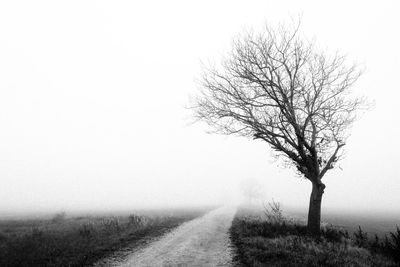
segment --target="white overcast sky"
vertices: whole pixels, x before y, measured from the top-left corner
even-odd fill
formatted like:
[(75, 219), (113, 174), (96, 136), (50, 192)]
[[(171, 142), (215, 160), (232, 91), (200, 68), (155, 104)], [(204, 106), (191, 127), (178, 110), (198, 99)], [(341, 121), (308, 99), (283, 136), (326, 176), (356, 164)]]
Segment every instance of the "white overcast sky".
[(319, 46), (333, 52), (339, 50), (365, 68), (365, 73), (353, 89), (375, 101), (375, 108), (356, 123), (346, 148), (347, 155), (340, 165), (342, 169), (331, 171), (324, 179), (327, 186), (322, 204), (327, 208), (396, 211), (400, 211), (400, 140), (399, 94), (400, 51), (400, 4), (396, 1), (237, 1), (227, 0), (187, 1), (52, 1), (0, 1), (0, 211), (17, 211), (97, 209), (107, 209), (149, 206), (210, 204), (237, 200), (239, 182), (245, 179), (257, 180), (263, 187), (267, 199), (275, 198), (287, 205), (307, 207), (311, 187), (309, 182), (295, 177), (292, 171), (277, 167), (266, 144), (242, 138), (205, 134), (207, 127), (201, 124), (189, 125), (190, 113), (185, 109), (190, 95), (196, 91), (196, 80), (201, 70), (201, 61), (218, 62), (229, 49), (233, 37), (249, 27), (259, 29), (266, 23), (284, 22), (302, 14), (302, 32), (314, 38)]

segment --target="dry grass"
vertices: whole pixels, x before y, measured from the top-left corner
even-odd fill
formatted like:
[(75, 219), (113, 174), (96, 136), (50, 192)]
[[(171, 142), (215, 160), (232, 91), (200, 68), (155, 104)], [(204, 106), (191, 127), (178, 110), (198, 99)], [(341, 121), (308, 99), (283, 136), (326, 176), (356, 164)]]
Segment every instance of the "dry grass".
[(34, 220), (26, 220), (0, 221), (0, 266), (87, 266), (127, 246), (131, 247), (145, 238), (158, 236), (188, 220), (192, 219), (204, 213), (204, 210), (186, 211), (179, 211), (175, 210), (167, 212), (154, 212), (143, 215), (133, 214), (125, 216), (89, 216), (68, 218), (63, 214), (57, 214), (52, 219)]
[[(381, 249), (373, 250), (371, 244), (365, 241), (367, 245), (363, 247), (357, 245), (360, 241), (357, 236), (351, 237), (347, 232), (340, 229), (328, 228), (323, 229), (321, 238), (317, 239), (307, 236), (306, 226), (292, 221), (285, 220), (281, 217), (277, 220), (269, 218), (271, 213), (268, 214), (268, 219), (258, 216), (251, 216), (242, 210), (238, 212), (233, 221), (230, 231), (231, 235), (231, 239), (236, 249), (236, 261), (238, 265), (249, 266), (327, 266), (336, 267), (357, 266), (361, 267), (368, 266), (397, 266), (394, 261)], [(277, 212), (278, 217), (282, 212)], [(364, 240), (364, 236), (360, 237)]]

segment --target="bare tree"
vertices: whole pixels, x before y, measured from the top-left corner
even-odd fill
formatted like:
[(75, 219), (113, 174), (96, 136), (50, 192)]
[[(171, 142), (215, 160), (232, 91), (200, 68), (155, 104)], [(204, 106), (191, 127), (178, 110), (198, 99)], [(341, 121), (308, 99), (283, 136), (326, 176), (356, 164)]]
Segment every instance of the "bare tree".
[(303, 176), (312, 183), (312, 191), (309, 205), (308, 228), (311, 233), (318, 235), (320, 231), (321, 202), (325, 187), (322, 179), (328, 170), (332, 169), (343, 154), (342, 149), (345, 144), (349, 128), (355, 119), (357, 111), (364, 106), (364, 99), (351, 97), (349, 89), (360, 76), (357, 66), (353, 64), (348, 64), (345, 57), (337, 53), (331, 56), (317, 49), (313, 43), (299, 37), (298, 27), (289, 27), (281, 26), (276, 29), (266, 28), (261, 34), (247, 33), (233, 41), (233, 50), (219, 67), (205, 68), (201, 81), (200, 93), (194, 100), (193, 108), (197, 119), (207, 122), (217, 133), (238, 135), (265, 141), (272, 149), (277, 156), (281, 156)]

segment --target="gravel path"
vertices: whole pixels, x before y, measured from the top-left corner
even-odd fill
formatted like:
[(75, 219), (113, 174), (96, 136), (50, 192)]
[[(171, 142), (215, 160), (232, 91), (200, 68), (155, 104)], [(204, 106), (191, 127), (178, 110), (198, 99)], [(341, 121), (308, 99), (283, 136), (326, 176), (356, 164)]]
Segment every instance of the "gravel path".
[(128, 258), (126, 262), (118, 265), (122, 267), (133, 266), (137, 267), (142, 266), (149, 266), (153, 267), (162, 266), (232, 266), (232, 261), (231, 246), (228, 234), (228, 231), (235, 213), (236, 209), (232, 207), (223, 207), (212, 211), (201, 217), (185, 223), (163, 237), (161, 239), (150, 244), (146, 247), (133, 253)]

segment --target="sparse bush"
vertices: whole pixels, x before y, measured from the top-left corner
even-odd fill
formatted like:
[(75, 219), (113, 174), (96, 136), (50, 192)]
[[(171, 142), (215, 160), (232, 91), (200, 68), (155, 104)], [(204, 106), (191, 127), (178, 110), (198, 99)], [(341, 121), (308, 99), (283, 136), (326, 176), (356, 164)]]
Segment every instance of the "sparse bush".
[(279, 202), (275, 202), (273, 199), (272, 202), (267, 203), (269, 204), (264, 204), (264, 213), (266, 217), (268, 222), (275, 224), (282, 224), (285, 220), (283, 216), (281, 207)]

